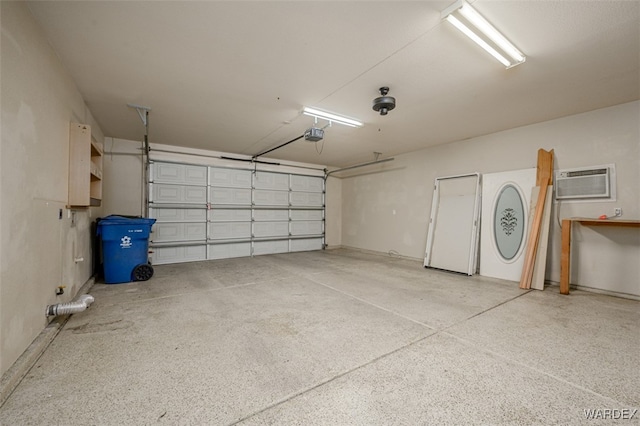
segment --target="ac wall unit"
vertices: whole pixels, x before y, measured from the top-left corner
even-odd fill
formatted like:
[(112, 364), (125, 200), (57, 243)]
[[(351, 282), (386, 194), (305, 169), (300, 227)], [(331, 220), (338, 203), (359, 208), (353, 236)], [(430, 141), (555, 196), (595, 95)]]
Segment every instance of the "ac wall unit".
[(555, 190), (556, 200), (596, 199), (610, 199), (612, 195), (611, 185), (612, 181), (612, 174), (615, 178), (615, 170), (614, 165), (603, 165), (603, 166), (558, 170), (555, 175)]

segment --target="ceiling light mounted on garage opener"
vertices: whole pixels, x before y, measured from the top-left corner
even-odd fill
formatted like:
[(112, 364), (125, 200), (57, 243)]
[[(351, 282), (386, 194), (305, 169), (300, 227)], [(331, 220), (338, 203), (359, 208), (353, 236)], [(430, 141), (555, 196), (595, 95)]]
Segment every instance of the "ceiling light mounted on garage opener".
[(351, 127), (362, 127), (363, 123), (357, 120), (339, 115), (337, 114), (324, 111), (314, 108), (304, 107), (302, 114), (313, 117), (317, 119), (322, 119), (330, 122), (328, 124), (336, 123), (344, 125)]
[(448, 21), (463, 33), (504, 65), (507, 69), (525, 62), (526, 57), (493, 26), (464, 0), (458, 0), (441, 13), (441, 18)]
[[(324, 138), (324, 129), (332, 125), (333, 122), (351, 127), (359, 127), (363, 126), (363, 123), (357, 120), (332, 113), (316, 109), (317, 108), (304, 107), (302, 113), (315, 118), (314, 124), (315, 125), (308, 129), (301, 135), (289, 141), (265, 151), (258, 153), (252, 157), (252, 161), (254, 161), (259, 157), (278, 149), (303, 138), (307, 141), (312, 142), (318, 142)], [(317, 127), (318, 119), (322, 119), (328, 121), (328, 124), (321, 128)]]

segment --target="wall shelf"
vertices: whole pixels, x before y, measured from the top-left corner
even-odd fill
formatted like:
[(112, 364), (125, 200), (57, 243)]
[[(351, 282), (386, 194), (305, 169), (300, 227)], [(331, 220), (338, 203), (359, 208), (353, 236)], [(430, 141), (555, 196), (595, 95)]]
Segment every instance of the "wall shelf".
[(91, 134), (91, 126), (77, 123), (70, 123), (69, 150), (69, 184), (68, 207), (73, 208), (96, 206), (100, 206), (102, 197), (102, 178), (103, 150), (101, 144), (94, 139)]

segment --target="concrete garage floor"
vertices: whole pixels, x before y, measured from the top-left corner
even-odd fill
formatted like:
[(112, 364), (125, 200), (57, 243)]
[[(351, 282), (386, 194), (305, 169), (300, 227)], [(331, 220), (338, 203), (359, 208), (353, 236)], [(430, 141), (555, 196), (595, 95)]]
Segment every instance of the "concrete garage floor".
[[(85, 312), (74, 315), (0, 410), (0, 424), (117, 425), (169, 424), (174, 425), (260, 425), (517, 424), (609, 424), (610, 420), (587, 421), (585, 409), (600, 417), (630, 415), (640, 406), (640, 302), (578, 291), (562, 297), (553, 286), (544, 291), (521, 291), (516, 283), (423, 269), (420, 262), (347, 250), (333, 250), (159, 266), (149, 282), (118, 285), (96, 284), (91, 291), (97, 301)], [(640, 424), (640, 412), (630, 421), (623, 424)]]

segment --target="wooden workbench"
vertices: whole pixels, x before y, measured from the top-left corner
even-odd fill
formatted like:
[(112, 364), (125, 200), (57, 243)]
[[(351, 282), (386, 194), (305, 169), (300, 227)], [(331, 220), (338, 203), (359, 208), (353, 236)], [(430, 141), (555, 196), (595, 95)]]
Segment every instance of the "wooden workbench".
[(560, 294), (569, 294), (570, 280), (571, 237), (572, 227), (574, 222), (578, 223), (584, 226), (603, 226), (626, 227), (640, 227), (640, 220), (604, 219), (582, 218), (569, 218), (562, 220), (562, 240), (561, 263), (560, 290)]

